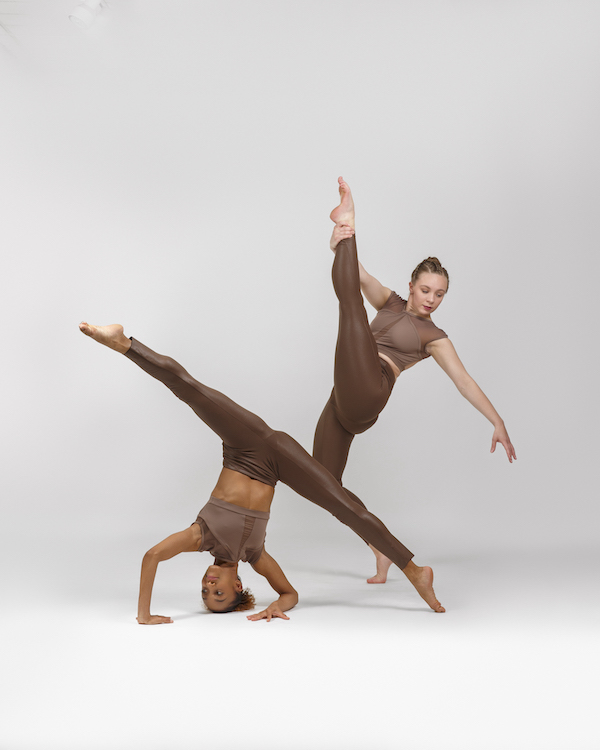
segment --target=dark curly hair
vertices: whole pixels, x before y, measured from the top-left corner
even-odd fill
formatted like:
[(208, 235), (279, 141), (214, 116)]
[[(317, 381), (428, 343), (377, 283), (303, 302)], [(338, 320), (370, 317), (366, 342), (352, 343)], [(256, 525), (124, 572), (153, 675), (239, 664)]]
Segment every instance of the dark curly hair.
[(255, 605), (255, 598), (250, 589), (246, 588), (238, 593), (237, 597), (234, 601), (228, 608), (221, 610), (211, 610), (204, 602), (204, 607), (209, 611), (216, 613), (223, 613), (235, 611), (243, 611), (253, 609)]

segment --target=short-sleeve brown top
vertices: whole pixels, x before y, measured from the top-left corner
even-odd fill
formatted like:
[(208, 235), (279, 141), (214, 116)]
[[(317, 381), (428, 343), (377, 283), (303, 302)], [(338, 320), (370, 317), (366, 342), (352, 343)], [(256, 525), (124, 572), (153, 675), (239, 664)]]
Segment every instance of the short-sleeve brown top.
[(407, 302), (392, 291), (387, 301), (379, 311), (371, 323), (371, 329), (374, 335), (378, 351), (390, 358), (401, 371), (414, 363), (430, 356), (426, 351), (426, 346), (433, 341), (443, 338), (447, 338), (447, 334), (439, 328), (430, 320), (406, 311)]

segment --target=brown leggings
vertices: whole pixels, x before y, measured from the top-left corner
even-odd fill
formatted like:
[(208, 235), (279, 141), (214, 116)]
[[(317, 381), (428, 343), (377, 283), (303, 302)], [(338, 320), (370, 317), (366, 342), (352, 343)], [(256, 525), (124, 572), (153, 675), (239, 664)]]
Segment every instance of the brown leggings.
[(175, 360), (155, 353), (133, 338), (132, 345), (125, 355), (150, 375), (163, 383), (180, 399), (185, 403), (230, 447), (252, 455), (262, 474), (269, 473), (299, 494), (328, 511), (364, 539), (385, 554), (400, 568), (404, 568), (414, 555), (394, 537), (380, 520), (369, 512), (364, 506), (353, 501), (333, 476), (292, 438), (284, 432), (274, 431), (261, 419), (237, 404), (221, 393), (206, 386), (192, 378)]
[[(374, 424), (389, 398), (396, 378), (389, 363), (379, 357), (374, 337), (369, 324), (360, 289), (359, 270), (355, 237), (340, 241), (337, 247), (332, 272), (334, 289), (339, 300), (339, 326), (334, 368), (334, 388), (317, 424), (314, 441), (313, 456), (340, 482), (347, 462), (349, 450), (355, 435), (364, 432)], [(345, 490), (357, 502), (361, 502), (354, 494)]]

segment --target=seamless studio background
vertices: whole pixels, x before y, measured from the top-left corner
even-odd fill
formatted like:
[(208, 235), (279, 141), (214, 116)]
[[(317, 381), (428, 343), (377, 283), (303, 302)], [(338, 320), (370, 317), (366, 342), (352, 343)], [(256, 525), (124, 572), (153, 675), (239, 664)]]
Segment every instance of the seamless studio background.
[[(593, 2), (379, 2), (229, 3), (115, 0), (87, 33), (68, 23), (69, 2), (19, 3), (19, 24), (2, 11), (2, 136), (2, 456), (3, 719), (0, 746), (13, 750), (194, 747), (262, 747), (268, 738), (295, 750), (372, 748), (596, 748), (599, 738), (591, 723), (592, 675), (598, 666), (597, 539), (596, 285), (598, 270), (600, 8)], [(314, 426), (331, 388), (338, 305), (330, 281), (329, 219), (341, 173), (354, 189), (360, 258), (368, 270), (405, 297), (411, 270), (424, 256), (438, 255), (451, 274), (450, 293), (434, 317), (506, 422), (519, 459), (512, 467), (500, 449), (490, 457), (491, 426), (463, 400), (432, 359), (402, 375), (376, 427), (355, 441), (344, 480), (436, 574), (436, 591), (448, 613), (434, 617), (395, 572), (386, 586), (370, 587), (371, 554), (345, 527), (282, 486), (276, 492), (267, 544), (301, 594), (289, 622), (248, 623), (242, 613), (222, 618), (200, 612), (199, 579), (209, 556), (182, 556), (159, 569), (153, 609), (176, 619), (169, 627), (139, 628), (134, 621), (140, 558), (153, 543), (191, 523), (213, 487), (220, 465), (220, 441), (162, 386), (78, 333), (78, 321), (124, 323), (126, 330), (311, 448)], [(241, 574), (264, 609), (272, 595), (249, 569)]]

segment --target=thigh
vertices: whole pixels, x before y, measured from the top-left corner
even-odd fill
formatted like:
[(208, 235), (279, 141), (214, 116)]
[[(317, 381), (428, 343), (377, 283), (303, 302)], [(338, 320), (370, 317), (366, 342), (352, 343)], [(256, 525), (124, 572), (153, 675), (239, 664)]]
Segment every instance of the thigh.
[(353, 498), (329, 472), (307, 453), (295, 440), (285, 433), (274, 432), (274, 448), (277, 460), (279, 478), (297, 493), (326, 510), (352, 529), (359, 536), (387, 556), (401, 568), (405, 567), (412, 557), (412, 553), (394, 537), (380, 520), (368, 511), (364, 505), (355, 502)]
[(382, 380), (381, 363), (374, 338), (370, 328), (360, 289), (358, 265), (355, 238), (341, 241), (337, 248), (333, 268), (333, 277), (334, 287), (340, 303), (338, 337), (336, 347), (334, 371), (334, 380), (337, 406), (343, 416), (354, 422), (366, 422), (375, 418), (379, 412), (381, 396)]
[(132, 345), (126, 356), (146, 372), (164, 384), (181, 400), (185, 403), (229, 446), (248, 449), (263, 443), (274, 431), (260, 418), (242, 407), (217, 390), (211, 388), (196, 380), (174, 359), (158, 354), (133, 338)]

